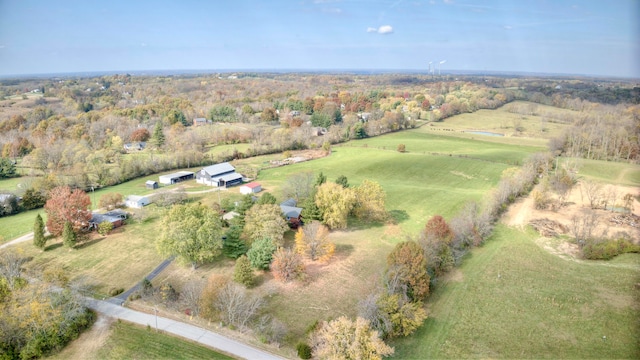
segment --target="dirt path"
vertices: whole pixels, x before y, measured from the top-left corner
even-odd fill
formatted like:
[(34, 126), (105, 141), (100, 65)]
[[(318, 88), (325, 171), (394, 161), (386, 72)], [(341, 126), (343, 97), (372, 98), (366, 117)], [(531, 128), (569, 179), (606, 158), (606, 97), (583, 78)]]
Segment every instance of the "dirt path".
[(509, 208), (507, 212), (503, 216), (503, 222), (510, 226), (516, 226), (521, 228), (528, 224), (531, 215), (531, 211), (530, 211), (533, 207), (533, 199), (529, 194), (526, 198), (522, 198), (518, 200), (513, 204)]

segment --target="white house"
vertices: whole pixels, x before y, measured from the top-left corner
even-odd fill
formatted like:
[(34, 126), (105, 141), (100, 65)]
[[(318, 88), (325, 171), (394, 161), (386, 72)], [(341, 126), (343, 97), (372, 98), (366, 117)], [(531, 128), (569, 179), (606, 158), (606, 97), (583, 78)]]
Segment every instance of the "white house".
[(125, 204), (127, 207), (134, 208), (141, 208), (151, 203), (148, 197), (144, 196), (133, 195), (129, 195), (125, 200)]
[(235, 168), (229, 163), (226, 162), (206, 167), (196, 173), (196, 182), (207, 185), (219, 187), (228, 187), (241, 184), (242, 182), (242, 175), (235, 172)]
[(256, 182), (251, 182), (240, 187), (240, 193), (245, 195), (248, 194), (257, 193), (261, 191), (262, 189), (260, 184)]

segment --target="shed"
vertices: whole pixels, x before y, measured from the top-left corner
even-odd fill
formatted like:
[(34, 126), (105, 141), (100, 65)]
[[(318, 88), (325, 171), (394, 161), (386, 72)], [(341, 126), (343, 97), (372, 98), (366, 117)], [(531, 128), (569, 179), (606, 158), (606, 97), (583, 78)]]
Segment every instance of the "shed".
[(169, 185), (178, 183), (180, 182), (189, 180), (194, 179), (195, 175), (195, 173), (193, 172), (185, 171), (182, 171), (174, 173), (159, 176), (159, 182), (163, 184)]
[(145, 185), (147, 189), (158, 189), (159, 185), (158, 186), (158, 182), (151, 180), (147, 180), (149, 181), (146, 181)]
[(242, 175), (235, 172), (235, 168), (229, 163), (225, 162), (203, 168), (196, 175), (196, 182), (211, 186), (222, 187), (228, 187), (241, 184), (243, 179)]
[(262, 189), (260, 184), (256, 182), (251, 182), (249, 183), (241, 186), (240, 189), (240, 193), (245, 194), (259, 193)]
[(145, 196), (129, 195), (125, 200), (125, 204), (127, 207), (134, 208), (141, 208), (144, 206), (148, 205), (150, 202), (149, 198)]

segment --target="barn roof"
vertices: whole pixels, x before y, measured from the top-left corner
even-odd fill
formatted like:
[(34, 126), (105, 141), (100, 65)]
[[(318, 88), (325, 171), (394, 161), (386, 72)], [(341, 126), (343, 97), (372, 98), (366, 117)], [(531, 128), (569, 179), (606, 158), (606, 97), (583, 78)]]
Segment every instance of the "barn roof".
[(203, 168), (203, 172), (204, 171), (211, 176), (214, 176), (225, 173), (235, 171), (235, 169), (232, 165), (227, 162), (217, 164), (206, 167)]
[(261, 186), (262, 185), (256, 182), (252, 182), (244, 185), (242, 185), (248, 187), (252, 189), (256, 188)]

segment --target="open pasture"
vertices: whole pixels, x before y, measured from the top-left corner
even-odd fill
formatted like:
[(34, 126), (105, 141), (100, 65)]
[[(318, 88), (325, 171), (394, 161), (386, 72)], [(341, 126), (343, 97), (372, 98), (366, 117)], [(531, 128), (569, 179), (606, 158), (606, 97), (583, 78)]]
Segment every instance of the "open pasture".
[(474, 249), (460, 268), (455, 270), (438, 286), (428, 302), (429, 317), (415, 335), (394, 342), (397, 359), (437, 358), (638, 358), (640, 354), (638, 343), (640, 332), (637, 321), (640, 316), (639, 291), (635, 284), (640, 276), (640, 254), (627, 254), (607, 262), (566, 260), (550, 253), (534, 242), (539, 235), (531, 230), (522, 231), (501, 225), (483, 247)]
[[(333, 181), (341, 175), (345, 175), (351, 185), (356, 186), (366, 179), (379, 182), (387, 194), (386, 210), (397, 216), (396, 220), (402, 229), (415, 233), (422, 227), (431, 216), (438, 214), (448, 217), (454, 214), (468, 201), (481, 199), (498, 181), (503, 170), (508, 167), (505, 163), (484, 161), (474, 159), (411, 153), (400, 153), (372, 148), (352, 147), (334, 147), (333, 153), (328, 157), (308, 162), (264, 170), (260, 173), (259, 181), (265, 184), (265, 188), (280, 188), (285, 185), (287, 177), (298, 172), (311, 171), (316, 175), (322, 171), (329, 181)], [(276, 196), (282, 197), (281, 193), (275, 192)]]
[(472, 113), (466, 113), (454, 116), (433, 124), (435, 128), (446, 128), (458, 131), (477, 130), (499, 133), (508, 137), (516, 136), (520, 137), (546, 139), (559, 135), (578, 112), (570, 110), (521, 101), (515, 101), (494, 110), (483, 109)]
[(572, 158), (559, 158), (559, 165), (563, 165), (576, 170), (576, 175), (580, 178), (588, 178), (599, 182), (608, 183), (631, 186), (640, 186), (640, 165), (634, 164), (596, 160)]

